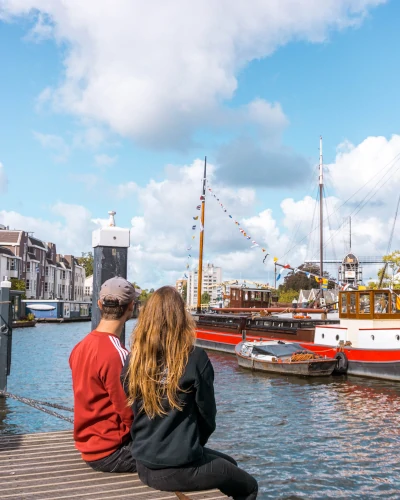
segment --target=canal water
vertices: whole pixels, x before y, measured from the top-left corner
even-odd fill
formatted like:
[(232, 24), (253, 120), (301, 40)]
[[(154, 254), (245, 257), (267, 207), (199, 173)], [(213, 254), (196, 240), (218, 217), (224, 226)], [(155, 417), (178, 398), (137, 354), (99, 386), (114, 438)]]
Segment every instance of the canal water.
[[(208, 445), (230, 454), (238, 460), (239, 464), (259, 480), (261, 499), (389, 498), (400, 499), (399, 431), (400, 399), (400, 384), (356, 377), (324, 378), (313, 380), (252, 373), (238, 367), (234, 356), (209, 352), (215, 371), (215, 385), (218, 410), (217, 428)], [(73, 404), (68, 356), (73, 346), (89, 331), (90, 323), (67, 323), (59, 325), (39, 324), (34, 328), (18, 329), (13, 332), (12, 370), (8, 382), (8, 391), (18, 395), (60, 403), (69, 406)], [(12, 400), (0, 400), (0, 434), (10, 434), (71, 429), (71, 424)], [(127, 328), (127, 338), (134, 324), (130, 321)]]

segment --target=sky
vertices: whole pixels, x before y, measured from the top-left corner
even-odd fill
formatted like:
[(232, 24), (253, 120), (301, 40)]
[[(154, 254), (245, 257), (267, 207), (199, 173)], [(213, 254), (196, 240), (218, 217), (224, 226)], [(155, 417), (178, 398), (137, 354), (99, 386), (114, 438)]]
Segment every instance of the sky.
[[(358, 256), (376, 256), (400, 248), (397, 229), (389, 248), (400, 185), (400, 145), (398, 83), (400, 70), (397, 64), (400, 35), (397, 24), (400, 4), (394, 0), (252, 0), (204, 0), (195, 4), (187, 1), (89, 0), (0, 0), (0, 224), (33, 232), (37, 238), (56, 243), (60, 254), (90, 252), (92, 231), (107, 222), (107, 212), (115, 209), (117, 225), (131, 229), (128, 276), (145, 289), (173, 283), (197, 265), (200, 226), (196, 218), (205, 156), (209, 183), (206, 196), (205, 261), (223, 267), (223, 279), (244, 279), (272, 283), (274, 257), (295, 267), (310, 259), (319, 259), (316, 199), (318, 184), (319, 138), (322, 134), (325, 183), (324, 219), (325, 257), (342, 259), (349, 250), (349, 216), (352, 221), (352, 251)], [(372, 277), (376, 270), (365, 266), (364, 277)]]

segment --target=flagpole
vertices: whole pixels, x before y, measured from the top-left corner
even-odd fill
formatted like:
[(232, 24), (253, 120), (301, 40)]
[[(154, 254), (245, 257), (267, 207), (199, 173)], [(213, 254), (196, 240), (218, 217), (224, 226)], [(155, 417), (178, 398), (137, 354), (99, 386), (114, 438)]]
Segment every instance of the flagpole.
[(204, 168), (203, 185), (201, 201), (201, 213), (200, 236), (199, 258), (198, 271), (198, 282), (197, 305), (197, 312), (200, 313), (201, 311), (201, 303), (202, 287), (203, 265), (203, 256), (204, 234), (205, 212), (205, 205), (206, 183), (206, 173), (207, 159), (205, 156), (204, 164)]

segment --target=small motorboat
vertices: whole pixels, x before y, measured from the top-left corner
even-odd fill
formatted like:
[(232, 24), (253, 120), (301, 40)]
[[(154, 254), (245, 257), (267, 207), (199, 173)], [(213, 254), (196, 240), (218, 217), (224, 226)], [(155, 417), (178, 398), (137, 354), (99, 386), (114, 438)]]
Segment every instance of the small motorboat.
[(338, 360), (324, 357), (302, 347), (300, 344), (280, 341), (243, 341), (236, 345), (235, 352), (239, 366), (254, 370), (302, 376), (327, 376), (332, 375)]

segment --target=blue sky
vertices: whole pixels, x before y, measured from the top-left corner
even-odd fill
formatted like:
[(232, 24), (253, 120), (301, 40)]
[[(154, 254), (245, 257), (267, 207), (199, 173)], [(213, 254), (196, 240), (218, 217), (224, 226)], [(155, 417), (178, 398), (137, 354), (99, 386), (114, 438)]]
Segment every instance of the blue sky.
[[(211, 98), (205, 102), (203, 115), (192, 94), (186, 105), (194, 109), (193, 115), (174, 116), (174, 110), (180, 103), (168, 105), (172, 87), (159, 97), (151, 122), (126, 123), (106, 110), (100, 118), (95, 103), (77, 112), (63, 102), (60, 106), (55, 99), (40, 105), (38, 99), (45, 88), (61, 88), (66, 81), (65, 70), (74, 66), (66, 60), (77, 44), (81, 49), (96, 50), (87, 35), (81, 38), (62, 20), (57, 11), (46, 13), (43, 1), (28, 1), (37, 10), (26, 13), (20, 1), (0, 3), (0, 14), (12, 16), (0, 22), (0, 60), (2, 77), (0, 81), (0, 158), (8, 183), (0, 208), (5, 215), (9, 212), (64, 225), (63, 217), (50, 208), (59, 203), (82, 206), (95, 218), (104, 218), (111, 207), (117, 211), (119, 225), (129, 226), (133, 217), (146, 216), (143, 199), (150, 179), (161, 182), (168, 177), (167, 165), (191, 165), (196, 158), (207, 157), (216, 168), (214, 182), (222, 189), (252, 189), (255, 194), (254, 204), (246, 209), (245, 217), (255, 216), (263, 210), (271, 208), (277, 225), (282, 225), (286, 215), (279, 207), (283, 199), (291, 197), (300, 202), (306, 195), (314, 196), (313, 169), (318, 161), (318, 138), (324, 136), (324, 163), (335, 164), (337, 146), (345, 140), (357, 146), (370, 137), (383, 136), (387, 139), (399, 133), (398, 64), (400, 3), (392, 0), (374, 8), (375, 0), (365, 1), (365, 16), (356, 26), (337, 29), (327, 12), (320, 12), (325, 34), (313, 42), (314, 18), (305, 34), (292, 22), (287, 43), (280, 39), (278, 24), (276, 40), (272, 35), (265, 42), (265, 51), (249, 42), (243, 49), (246, 56), (224, 66), (225, 72), (237, 79), (236, 90), (226, 90), (226, 81), (210, 89)], [(250, 117), (248, 105), (257, 100), (276, 106), (267, 124)], [(50, 37), (32, 36), (32, 29), (36, 25), (62, 29), (63, 35), (53, 33)], [(212, 40), (204, 52), (209, 60), (204, 70), (213, 81), (215, 73)], [(131, 58), (126, 66), (146, 72), (146, 46), (140, 59)], [(118, 188), (130, 182), (136, 183), (143, 191), (131, 190), (129, 196), (121, 197)], [(106, 71), (104, 48), (99, 50), (96, 72)], [(121, 68), (128, 51), (115, 45), (115, 58), (121, 58)], [(202, 90), (209, 86), (206, 78), (196, 90), (199, 102), (203, 99)], [(338, 185), (327, 185), (328, 194), (340, 197)], [(234, 174), (236, 160), (246, 176)], [(127, 113), (134, 115), (137, 108), (129, 103)], [(263, 30), (254, 37), (263, 46)], [(234, 33), (231, 41), (240, 46), (239, 35)], [(148, 75), (149, 81), (157, 76), (153, 67)], [(164, 128), (157, 129), (158, 111)], [(138, 115), (148, 113), (145, 105), (137, 111)], [(110, 99), (109, 109), (121, 104)], [(155, 87), (164, 85), (162, 74)], [(142, 137), (141, 127), (147, 130)], [(38, 24), (41, 13), (45, 16)]]

